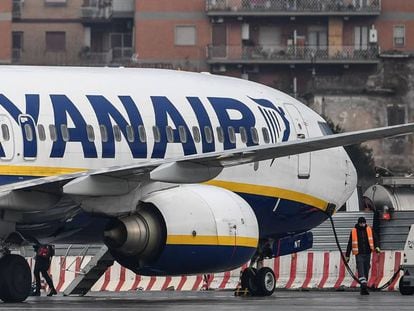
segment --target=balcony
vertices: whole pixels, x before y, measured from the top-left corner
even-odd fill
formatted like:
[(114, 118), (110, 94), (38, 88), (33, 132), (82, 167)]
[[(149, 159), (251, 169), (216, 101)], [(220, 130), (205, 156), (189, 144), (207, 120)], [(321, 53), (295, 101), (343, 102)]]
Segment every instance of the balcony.
[(363, 16), (372, 15), (379, 15), (381, 12), (381, 0), (206, 0), (206, 11), (209, 16), (342, 16), (359, 15)]
[(112, 51), (112, 50), (101, 52), (92, 52), (85, 50), (80, 53), (80, 55), (81, 63), (85, 65), (91, 65), (91, 66), (95, 65), (99, 66), (100, 65), (107, 65), (111, 63), (113, 58)]
[(97, 0), (87, 0), (81, 8), (81, 16), (84, 21), (95, 21), (100, 22), (105, 21), (109, 21), (114, 18), (133, 18), (135, 11), (135, 0), (116, 0), (101, 2)]
[(353, 46), (265, 46), (249, 46), (234, 45), (230, 46), (209, 46), (207, 50), (208, 63), (213, 64), (317, 64), (348, 64), (352, 63), (357, 64), (375, 64), (379, 62), (378, 53), (378, 46), (373, 46), (357, 48)]

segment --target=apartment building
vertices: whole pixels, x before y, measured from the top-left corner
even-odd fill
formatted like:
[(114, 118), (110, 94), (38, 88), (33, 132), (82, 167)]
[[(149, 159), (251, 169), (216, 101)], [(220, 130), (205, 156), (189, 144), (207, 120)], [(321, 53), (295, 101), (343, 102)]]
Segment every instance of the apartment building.
[(11, 59), (11, 33), (12, 17), (12, 13), (11, 15), (12, 9), (11, 2), (7, 1), (0, 1), (0, 64), (10, 63)]
[(133, 34), (134, 0), (13, 0), (12, 47), (13, 63), (20, 64), (53, 65), (105, 65), (121, 63), (130, 59), (133, 53)]

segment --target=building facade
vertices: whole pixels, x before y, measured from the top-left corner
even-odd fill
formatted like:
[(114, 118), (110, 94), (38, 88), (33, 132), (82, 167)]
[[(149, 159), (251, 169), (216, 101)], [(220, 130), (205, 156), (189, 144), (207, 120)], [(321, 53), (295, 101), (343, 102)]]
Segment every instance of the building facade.
[(10, 1), (0, 1), (0, 64), (6, 64), (11, 62), (11, 37), (12, 15), (12, 6)]
[(107, 65), (115, 63), (122, 63), (126, 60), (130, 60), (133, 54), (134, 0), (13, 0), (12, 47), (12, 62), (16, 64), (49, 65)]

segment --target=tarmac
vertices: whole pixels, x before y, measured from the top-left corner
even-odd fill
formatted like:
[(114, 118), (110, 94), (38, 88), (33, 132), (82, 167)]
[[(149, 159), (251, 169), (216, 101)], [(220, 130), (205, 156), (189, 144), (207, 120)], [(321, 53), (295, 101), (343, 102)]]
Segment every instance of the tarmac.
[(334, 310), (338, 311), (345, 310), (414, 310), (414, 296), (403, 296), (398, 292), (373, 292), (368, 296), (360, 296), (358, 291), (303, 291), (283, 290), (275, 292), (271, 297), (235, 297), (233, 291), (193, 291), (185, 292), (163, 291), (142, 291), (118, 293), (111, 292), (95, 293), (82, 297), (65, 297), (60, 295), (52, 297), (30, 297), (26, 302), (13, 304), (0, 303), (0, 310), (68, 310), (72, 311), (79, 310), (152, 310), (195, 310), (199, 311), (242, 310), (258, 310), (262, 311), (271, 310)]

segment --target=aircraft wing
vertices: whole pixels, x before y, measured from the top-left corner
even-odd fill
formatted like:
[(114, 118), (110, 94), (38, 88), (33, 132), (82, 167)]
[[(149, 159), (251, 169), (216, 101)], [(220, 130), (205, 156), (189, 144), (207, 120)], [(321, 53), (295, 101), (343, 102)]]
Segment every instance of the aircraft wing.
[(138, 176), (149, 175), (152, 180), (158, 181), (180, 183), (193, 183), (206, 181), (214, 178), (220, 173), (222, 168), (259, 161), (277, 158), (325, 149), (356, 144), (370, 140), (410, 134), (414, 131), (414, 123), (343, 133), (265, 145), (248, 147), (241, 149), (193, 155), (178, 158), (153, 160), (130, 165), (110, 167), (68, 174), (41, 178), (0, 186), (0, 198), (8, 195), (17, 190), (38, 190), (47, 187), (63, 188), (65, 193), (74, 194), (80, 186), (85, 187), (85, 179), (93, 186), (105, 190), (105, 184), (109, 195), (120, 195), (112, 185), (120, 182), (118, 188), (127, 189), (125, 182)]

